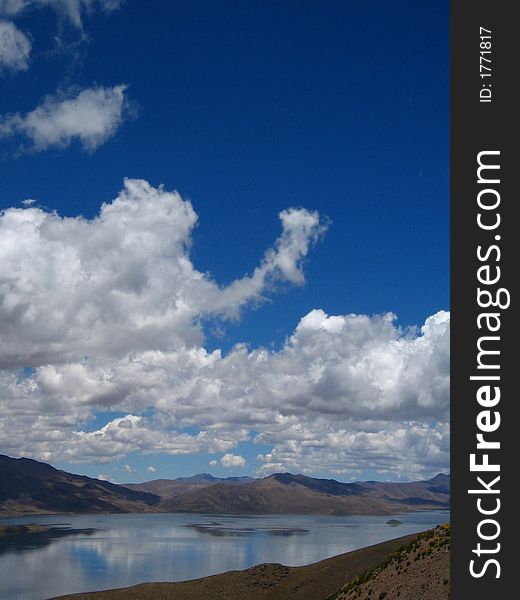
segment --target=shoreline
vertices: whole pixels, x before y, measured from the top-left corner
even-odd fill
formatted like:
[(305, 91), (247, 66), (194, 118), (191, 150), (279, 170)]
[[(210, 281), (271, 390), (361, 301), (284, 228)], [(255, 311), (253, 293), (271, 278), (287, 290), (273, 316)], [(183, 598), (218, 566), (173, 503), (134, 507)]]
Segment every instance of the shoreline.
[(278, 516), (307, 516), (352, 517), (356, 516), (361, 517), (366, 516), (393, 517), (421, 512), (439, 512), (444, 511), (451, 512), (451, 507), (432, 507), (406, 510), (400, 510), (393, 513), (364, 513), (340, 514), (309, 512), (310, 513), (287, 513), (269, 512), (263, 513), (247, 512), (205, 512), (178, 510), (180, 511), (149, 511), (99, 512), (50, 512), (52, 511), (3, 514), (0, 512), (0, 522), (11, 519), (51, 516), (64, 516), (62, 517), (93, 515), (109, 515), (113, 516), (134, 514), (181, 515), (191, 514), (196, 515), (241, 517)]
[(399, 597), (427, 600), (450, 600), (450, 524), (444, 524), (420, 533), (400, 537), (299, 567), (289, 567), (279, 564), (264, 563), (241, 571), (232, 571), (188, 581), (165, 583), (144, 583), (124, 588), (64, 595), (46, 599), (51, 600), (288, 600), (374, 600), (374, 598)]
[(410, 534), (342, 554), (300, 567), (289, 567), (274, 563), (263, 563), (244, 570), (236, 570), (191, 580), (176, 582), (149, 582), (123, 588), (69, 594), (50, 598), (46, 600), (255, 600), (285, 600), (289, 597), (293, 600), (325, 600), (354, 578), (371, 569), (375, 568), (400, 547), (415, 540), (418, 534)]

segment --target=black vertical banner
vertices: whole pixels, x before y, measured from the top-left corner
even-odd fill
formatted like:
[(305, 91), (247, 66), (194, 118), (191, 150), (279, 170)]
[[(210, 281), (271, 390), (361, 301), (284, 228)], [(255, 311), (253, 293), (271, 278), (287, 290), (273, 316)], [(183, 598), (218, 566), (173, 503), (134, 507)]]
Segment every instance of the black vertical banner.
[(515, 3), (506, 1), (453, 0), (451, 12), (451, 164), (452, 168), (451, 205), (452, 298), (451, 319), (452, 532), (452, 599), (457, 600), (517, 597), (518, 550), (513, 510), (518, 504), (513, 486), (520, 476), (515, 464), (520, 442), (520, 429), (517, 417), (518, 394), (514, 380), (520, 370), (516, 364), (518, 351), (514, 348), (518, 329), (516, 281), (520, 272), (520, 233), (514, 215), (519, 203), (519, 160), (518, 93), (519, 25), (514, 15)]

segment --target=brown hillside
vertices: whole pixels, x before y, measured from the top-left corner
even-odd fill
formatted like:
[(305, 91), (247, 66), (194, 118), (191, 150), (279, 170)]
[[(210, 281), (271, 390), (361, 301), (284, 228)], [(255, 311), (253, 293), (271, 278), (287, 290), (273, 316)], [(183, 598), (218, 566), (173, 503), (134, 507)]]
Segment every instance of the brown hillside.
[(179, 511), (190, 512), (249, 514), (268, 513), (313, 514), (337, 515), (363, 515), (372, 514), (387, 515), (419, 509), (446, 508), (449, 504), (449, 488), (445, 490), (426, 482), (420, 482), (400, 484), (371, 484), (343, 483), (332, 480), (321, 480), (300, 475), (276, 474), (265, 478), (251, 481), (239, 486), (230, 486), (224, 483), (219, 483), (191, 490), (173, 497), (163, 499), (160, 506), (162, 510), (175, 512)]
[(116, 485), (110, 482), (72, 474), (54, 468), (50, 465), (26, 458), (15, 459), (0, 454), (0, 517), (41, 513), (186, 512), (237, 514), (264, 514), (387, 515), (416, 510), (449, 508), (450, 493), (448, 476), (440, 474), (430, 480), (404, 483), (385, 483), (379, 482), (347, 483), (329, 479), (312, 478), (301, 474), (277, 473), (259, 480), (246, 477), (231, 477), (219, 479), (207, 474), (173, 480), (156, 480), (139, 484)]
[(106, 513), (137, 512), (151, 512), (156, 510), (155, 506), (159, 501), (159, 497), (151, 494), (132, 490), (104, 481), (83, 476), (70, 474), (56, 469), (50, 465), (26, 458), (15, 459), (0, 454), (0, 516), (4, 517), (40, 513), (102, 512)]
[(418, 600), (447, 600), (450, 596), (450, 525), (444, 525), (418, 535), (416, 540), (403, 545), (380, 565), (355, 578), (328, 600)]

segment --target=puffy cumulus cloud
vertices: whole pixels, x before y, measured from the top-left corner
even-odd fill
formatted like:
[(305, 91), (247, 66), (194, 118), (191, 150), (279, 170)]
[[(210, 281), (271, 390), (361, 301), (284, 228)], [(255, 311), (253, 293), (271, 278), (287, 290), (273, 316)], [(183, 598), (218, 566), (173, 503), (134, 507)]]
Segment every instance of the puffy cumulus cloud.
[[(378, 471), (386, 476), (427, 476), (449, 467), (449, 313), (441, 311), (427, 318), (420, 329), (401, 329), (394, 315), (329, 315), (317, 308), (304, 316), (279, 350), (271, 351), (239, 344), (226, 353), (205, 349), (203, 326), (207, 318), (234, 319), (250, 304), (257, 304), (283, 280), (299, 285), (304, 279), (301, 262), (324, 229), (318, 214), (299, 208), (280, 212), (282, 232), (252, 272), (222, 287), (207, 274), (197, 270), (190, 257), (191, 235), (198, 219), (190, 202), (173, 193), (139, 180), (126, 180), (124, 189), (113, 202), (104, 204), (95, 219), (64, 218), (31, 205), (4, 211), (0, 217), (0, 327), (3, 343), (0, 349), (0, 452), (17, 456), (22, 454), (49, 461), (105, 463), (136, 453), (151, 455), (224, 454), (220, 465), (241, 466), (240, 444), (257, 443), (270, 449), (257, 457), (258, 472), (299, 471), (353, 476), (365, 470)], [(93, 417), (97, 423), (104, 413), (112, 413), (105, 426), (92, 430)]]
[[(222, 287), (194, 267), (189, 256), (191, 233), (198, 219), (190, 202), (182, 199), (178, 193), (156, 188), (141, 180), (126, 180), (124, 189), (112, 203), (103, 204), (96, 219), (64, 218), (36, 207), (14, 208), (4, 211), (0, 217), (0, 325), (3, 341), (0, 353), (0, 366), (20, 367), (42, 365), (33, 381), (58, 403), (67, 395), (67, 403), (91, 401), (93, 392), (101, 405), (121, 401), (134, 391), (142, 395), (141, 377), (157, 388), (156, 376), (164, 377), (172, 366), (182, 377), (174, 387), (190, 386), (199, 368), (213, 364), (218, 355), (208, 354), (201, 346), (203, 337), (200, 320), (213, 314), (232, 319), (249, 302), (258, 301), (273, 281), (287, 279), (299, 282), (303, 279), (300, 262), (322, 229), (318, 214), (300, 208), (281, 212), (282, 234), (253, 273)], [(103, 367), (80, 361), (86, 356), (99, 357)], [(98, 380), (98, 368), (107, 368), (106, 379)], [(116, 379), (107, 382), (117, 371)]]
[(5, 71), (9, 71), (14, 72), (27, 70), (29, 65), (29, 59), (32, 46), (29, 38), (12, 23), (4, 20), (0, 20), (0, 75)]
[(228, 468), (244, 467), (246, 463), (246, 459), (239, 455), (235, 455), (230, 453), (226, 453), (220, 458), (220, 463), (223, 467)]
[(209, 461), (208, 465), (214, 467), (218, 465), (218, 461), (214, 459), (213, 459)]
[(76, 431), (72, 434), (76, 438), (70, 447), (64, 444), (65, 457), (72, 462), (84, 462), (89, 460), (103, 462), (124, 456), (131, 452), (140, 452), (145, 454), (160, 453), (174, 456), (179, 455), (224, 452), (236, 446), (240, 442), (245, 441), (249, 438), (247, 430), (239, 430), (219, 434), (218, 430), (207, 431), (203, 429), (194, 435), (162, 427), (161, 421), (147, 420), (140, 416), (126, 415), (125, 417), (114, 419), (102, 428), (92, 432)]
[(305, 431), (275, 444), (271, 453), (257, 455), (258, 473), (264, 475), (281, 471), (300, 471), (310, 474), (316, 473), (347, 474), (352, 477), (360, 476), (363, 471), (375, 471), (385, 476), (409, 479), (417, 479), (435, 474), (449, 468), (449, 423), (428, 423), (413, 421), (391, 422), (358, 422), (346, 419), (339, 427), (331, 427), (329, 423), (321, 422), (315, 427), (306, 426)]
[[(74, 414), (74, 409), (43, 416), (25, 413), (23, 409), (18, 412), (9, 404), (10, 413), (0, 422), (1, 448), (0, 452), (14, 456), (31, 456), (44, 461), (64, 461), (76, 463), (106, 463), (123, 458), (134, 451), (143, 454), (153, 454), (160, 453), (175, 456), (194, 454), (214, 454), (231, 450), (240, 443), (249, 440), (249, 433), (245, 430), (236, 430), (232, 432), (213, 430), (202, 430), (193, 435), (175, 429), (171, 423), (167, 426), (159, 419), (147, 420), (141, 416), (129, 415), (111, 420), (102, 428), (92, 431), (78, 430), (78, 416)], [(31, 431), (31, 437), (27, 436), (28, 427)], [(6, 404), (2, 401), (2, 410)]]
[(158, 469), (154, 466), (153, 465), (149, 465), (147, 468), (147, 471), (152, 473), (156, 473)]
[(76, 27), (81, 29), (82, 25), (82, 14), (89, 13), (98, 8), (106, 12), (110, 12), (116, 9), (121, 5), (123, 0), (0, 0), (0, 15), (14, 17), (27, 10), (33, 8), (42, 8), (47, 7), (51, 8), (61, 17), (65, 18)]
[(52, 147), (63, 148), (69, 146), (74, 140), (78, 140), (86, 151), (92, 152), (115, 134), (125, 119), (136, 112), (126, 96), (127, 85), (118, 85), (110, 88), (98, 87), (85, 89), (79, 92), (68, 92), (46, 97), (38, 107), (24, 115), (18, 113), (5, 115), (0, 120), (0, 137), (16, 136), (28, 141), (32, 150), (39, 151)]
[[(21, 417), (32, 424), (34, 436), (29, 443), (22, 429), (17, 437), (35, 453), (55, 452), (71, 461), (108, 461), (131, 452), (177, 454), (229, 452), (249, 439), (272, 448), (271, 452), (258, 456), (258, 472), (289, 471), (349, 474), (368, 469), (395, 475), (429, 475), (444, 469), (449, 465), (448, 387), (449, 314), (441, 312), (429, 318), (419, 333), (403, 332), (396, 327), (392, 317), (370, 317), (354, 315), (316, 319), (313, 313), (304, 318), (281, 351), (252, 350), (239, 345), (226, 356), (217, 351), (210, 354), (202, 348), (169, 352), (147, 352), (115, 361), (109, 366), (91, 361), (55, 366), (51, 378), (43, 377), (48, 367), (40, 367), (31, 375), (11, 384), (11, 399), (3, 413), (11, 416), (16, 405), (19, 415), (4, 423), (11, 441)], [(91, 433), (74, 426), (82, 419), (88, 423), (87, 410), (131, 410), (135, 413), (110, 421), (105, 427)], [(197, 435), (184, 433), (187, 428), (201, 429)], [(42, 421), (41, 413), (57, 412)], [(72, 369), (75, 377), (67, 380), (67, 372)], [(61, 375), (60, 387), (54, 384)], [(153, 411), (153, 416), (138, 416)]]

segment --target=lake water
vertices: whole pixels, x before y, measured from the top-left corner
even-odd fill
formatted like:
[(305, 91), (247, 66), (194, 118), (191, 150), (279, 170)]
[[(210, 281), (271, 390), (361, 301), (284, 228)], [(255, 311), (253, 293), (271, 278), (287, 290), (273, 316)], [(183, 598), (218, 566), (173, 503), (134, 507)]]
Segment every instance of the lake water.
[(449, 520), (449, 511), (427, 511), (395, 515), (402, 523), (394, 528), (385, 523), (392, 517), (368, 516), (336, 517), (331, 516), (289, 515), (237, 516), (186, 514), (65, 515), (42, 516), (0, 520), (0, 524), (24, 524), (31, 523), (54, 526), (48, 534), (33, 534), (20, 538), (0, 538), (0, 600), (41, 600), (62, 594), (127, 586), (146, 581), (177, 581), (201, 577), (234, 569), (242, 569), (264, 562), (276, 562), (291, 566), (303, 565), (389, 539), (424, 530)]

